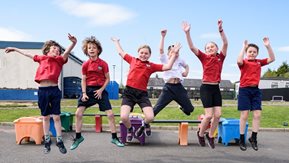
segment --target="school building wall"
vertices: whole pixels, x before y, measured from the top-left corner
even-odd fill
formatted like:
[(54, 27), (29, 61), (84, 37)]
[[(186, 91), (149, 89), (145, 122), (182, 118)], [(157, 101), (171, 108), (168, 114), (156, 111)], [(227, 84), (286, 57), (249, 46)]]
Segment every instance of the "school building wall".
[[(6, 54), (4, 50), (7, 47), (16, 47), (24, 50), (33, 54), (43, 54), (41, 49), (44, 43), (42, 42), (24, 42), (4, 41), (0, 41), (0, 75), (1, 73), (0, 80), (0, 100), (37, 100), (37, 96), (38, 84), (34, 80), (37, 68), (38, 68), (38, 63), (33, 61), (32, 59), (15, 52), (13, 52)], [(68, 61), (63, 67), (63, 70), (59, 78), (59, 87), (62, 91), (63, 85), (63, 77), (74, 76), (81, 78), (81, 69), (82, 61), (72, 54), (70, 54)]]

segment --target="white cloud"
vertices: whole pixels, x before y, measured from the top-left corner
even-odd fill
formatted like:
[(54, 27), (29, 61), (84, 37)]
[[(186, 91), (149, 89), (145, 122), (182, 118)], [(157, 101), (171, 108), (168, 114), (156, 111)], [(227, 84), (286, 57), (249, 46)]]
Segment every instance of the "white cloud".
[(114, 25), (131, 19), (135, 17), (135, 14), (127, 9), (121, 6), (110, 4), (100, 3), (86, 2), (82, 2), (78, 0), (56, 0), (53, 2), (63, 10), (69, 14), (73, 15), (74, 16), (88, 19), (88, 23), (93, 25), (96, 26), (101, 26)]
[(286, 47), (280, 47), (279, 46), (278, 51), (283, 52), (289, 52), (289, 46), (284, 46)]
[(215, 39), (220, 38), (220, 34), (218, 33), (205, 33), (201, 35), (200, 38), (203, 39), (208, 39), (212, 40)]
[(0, 39), (4, 41), (19, 41), (30, 40), (31, 36), (25, 33), (18, 30), (8, 28), (0, 27), (0, 34), (1, 38)]

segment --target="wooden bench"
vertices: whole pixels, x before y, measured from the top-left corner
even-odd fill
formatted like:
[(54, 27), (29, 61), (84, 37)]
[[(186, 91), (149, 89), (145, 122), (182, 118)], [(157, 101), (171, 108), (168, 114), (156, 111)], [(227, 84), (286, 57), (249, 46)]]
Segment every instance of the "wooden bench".
[[(97, 114), (90, 113), (86, 113), (82, 115), (85, 116), (94, 116), (95, 118), (95, 132), (98, 133), (102, 132), (102, 118), (103, 116), (107, 116), (107, 114), (101, 113), (95, 113)], [(114, 116), (120, 116), (120, 114), (114, 114)], [(75, 114), (73, 113), (70, 115), (75, 116)]]
[(191, 123), (201, 123), (201, 120), (155, 120), (151, 123), (179, 123), (178, 130), (178, 144), (184, 146), (188, 145), (188, 124)]

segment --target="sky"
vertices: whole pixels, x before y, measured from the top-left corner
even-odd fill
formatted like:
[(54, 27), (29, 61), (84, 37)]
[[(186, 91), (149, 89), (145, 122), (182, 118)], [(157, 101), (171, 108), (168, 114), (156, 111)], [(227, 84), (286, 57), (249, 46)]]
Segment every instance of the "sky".
[[(66, 35), (69, 33), (77, 37), (78, 42), (73, 50), (73, 54), (82, 60), (88, 59), (81, 50), (82, 42), (86, 37), (94, 36), (102, 43), (103, 51), (100, 57), (108, 63), (110, 72), (111, 80), (115, 80), (119, 83), (125, 84), (129, 66), (126, 62), (121, 59), (116, 50), (113, 43), (110, 38), (115, 37), (120, 38), (120, 43), (125, 52), (133, 56), (137, 57), (137, 50), (140, 45), (147, 44), (152, 48), (151, 62), (160, 63), (159, 58), (159, 52), (160, 32), (163, 28), (168, 30), (165, 40), (165, 47), (180, 41), (182, 45), (180, 55), (190, 67), (188, 78), (198, 79), (202, 79), (202, 65), (195, 55), (191, 52), (188, 46), (185, 35), (181, 27), (181, 22), (186, 21), (191, 24), (191, 35), (194, 45), (203, 51), (206, 43), (210, 41), (214, 41), (221, 47), (222, 44), (217, 25), (218, 18), (223, 20), (223, 28), (229, 42), (227, 56), (223, 66), (222, 79), (231, 81), (232, 82), (239, 81), (240, 73), (236, 63), (237, 57), (242, 47), (244, 40), (258, 45), (260, 49), (258, 58), (264, 58), (269, 56), (262, 40), (264, 36), (268, 36), (276, 58), (275, 62), (262, 68), (262, 74), (269, 68), (274, 71), (284, 62), (288, 63), (289, 57), (289, 9), (288, 11), (289, 1), (285, 0), (236, 0), (232, 1), (224, 0), (165, 0), (139, 0), (135, 1), (129, 0), (51, 0), (47, 1), (31, 0), (22, 1), (16, 0), (10, 0), (8, 1), (2, 1), (0, 7), (0, 40), (5, 41), (21, 41), (44, 42), (48, 40), (54, 40), (60, 43), (63, 47), (67, 47), (71, 44)], [(155, 77), (157, 75), (153, 73), (151, 77)], [(158, 76), (162, 77), (161, 71)]]

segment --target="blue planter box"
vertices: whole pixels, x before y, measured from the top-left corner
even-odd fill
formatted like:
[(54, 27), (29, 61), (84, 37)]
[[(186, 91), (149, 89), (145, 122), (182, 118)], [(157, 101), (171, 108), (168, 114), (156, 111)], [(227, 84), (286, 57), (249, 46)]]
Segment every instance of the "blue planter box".
[[(240, 120), (238, 119), (222, 119), (220, 123), (219, 122), (218, 131), (218, 142), (224, 144), (226, 146), (233, 140), (236, 142), (234, 143), (239, 143), (240, 134), (239, 129), (239, 124)], [(248, 128), (248, 122), (246, 122), (245, 135), (245, 140), (246, 140)]]

